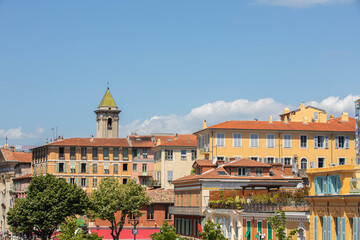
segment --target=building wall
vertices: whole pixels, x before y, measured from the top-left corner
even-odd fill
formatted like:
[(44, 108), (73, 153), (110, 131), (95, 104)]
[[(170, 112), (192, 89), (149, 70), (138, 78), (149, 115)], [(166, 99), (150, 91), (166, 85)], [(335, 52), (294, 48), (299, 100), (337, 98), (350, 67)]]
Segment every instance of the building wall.
[[(192, 159), (192, 155), (191, 150), (196, 150), (196, 147), (171, 147), (167, 146), (165, 147), (159, 147), (155, 148), (154, 152), (161, 152), (161, 156), (160, 161), (155, 159), (154, 168), (154, 177), (155, 181), (159, 181), (162, 188), (167, 189), (173, 189), (174, 187), (168, 179), (168, 172), (172, 170), (172, 180), (174, 180), (191, 174), (192, 166), (195, 160)], [(165, 159), (165, 150), (173, 150), (173, 160)], [(181, 159), (181, 150), (186, 150), (186, 159)], [(158, 179), (158, 172), (160, 172), (160, 179)]]
[[(137, 156), (133, 156), (132, 161), (131, 173), (131, 177), (132, 179), (136, 179), (137, 183), (144, 185), (142, 186), (147, 186), (148, 180), (152, 178), (154, 173), (154, 154), (152, 149), (151, 148), (137, 148), (137, 150), (140, 154)], [(143, 171), (144, 167), (143, 168), (144, 163), (146, 166), (146, 171)], [(144, 149), (146, 149), (147, 156), (146, 154), (146, 156), (142, 153), (144, 153)], [(135, 171), (134, 165), (136, 165), (136, 169)]]
[[(257, 157), (263, 162), (264, 158), (273, 157), (275, 162), (276, 158), (277, 158), (280, 164), (281, 158), (290, 157), (294, 162), (294, 156), (297, 155), (298, 167), (301, 168), (300, 162), (303, 158), (307, 159), (307, 168), (310, 168), (310, 162), (315, 162), (317, 168), (317, 161), (319, 156), (325, 158), (325, 166), (329, 166), (330, 163), (339, 163), (339, 158), (346, 158), (346, 164), (350, 163), (355, 164), (355, 150), (354, 133), (335, 133), (313, 132), (282, 131), (280, 132), (260, 130), (241, 130), (237, 131), (233, 130), (214, 130), (208, 129), (197, 134), (198, 137), (209, 133), (209, 152), (205, 153), (200, 149), (198, 149), (198, 154), (199, 158), (211, 159), (217, 156), (221, 157), (236, 158), (242, 157), (243, 158)], [(314, 137), (320, 135), (329, 137), (328, 148), (314, 148)], [(335, 136), (342, 136), (349, 137), (349, 148), (344, 148), (340, 149), (335, 148)], [(238, 133), (242, 134), (242, 142), (241, 147), (233, 147), (233, 133)], [(259, 134), (259, 147), (254, 148), (250, 147), (250, 134)], [(216, 146), (216, 133), (225, 133), (225, 146)], [(275, 148), (267, 148), (267, 134), (275, 134)], [(291, 134), (291, 148), (284, 148), (283, 138), (285, 134)], [(308, 141), (307, 148), (301, 148), (300, 143), (300, 135), (307, 135)]]

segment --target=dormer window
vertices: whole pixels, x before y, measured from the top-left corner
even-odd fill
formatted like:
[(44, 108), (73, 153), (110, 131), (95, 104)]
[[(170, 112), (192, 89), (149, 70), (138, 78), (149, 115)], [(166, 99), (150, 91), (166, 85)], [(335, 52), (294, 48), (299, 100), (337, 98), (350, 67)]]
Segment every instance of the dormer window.
[(240, 176), (250, 176), (250, 172), (251, 172), (250, 168), (238, 168), (238, 169), (237, 175)]
[(112, 128), (112, 120), (110, 117), (107, 122), (107, 126), (108, 130), (111, 130)]
[(263, 168), (255, 168), (255, 175), (258, 176), (262, 176), (263, 174)]

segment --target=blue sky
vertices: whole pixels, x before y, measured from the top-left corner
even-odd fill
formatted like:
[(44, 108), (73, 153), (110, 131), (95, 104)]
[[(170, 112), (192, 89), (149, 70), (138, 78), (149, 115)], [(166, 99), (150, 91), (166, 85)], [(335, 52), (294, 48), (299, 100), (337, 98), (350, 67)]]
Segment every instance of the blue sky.
[(353, 114), (353, 100), (360, 97), (360, 2), (355, 0), (287, 0), (167, 1), (150, 0), (138, 1), (104, 1), (76, 0), (50, 1), (0, 0), (0, 75), (1, 91), (0, 146), (8, 134), (10, 144), (43, 144), (46, 138), (52, 138), (51, 128), (57, 125), (59, 134), (65, 137), (87, 137), (95, 132), (95, 111), (105, 91), (109, 80), (111, 94), (122, 111), (120, 118), (120, 136), (126, 136), (131, 130), (143, 134), (153, 132), (191, 132), (200, 128), (203, 118), (211, 124), (231, 119), (251, 119), (255, 117), (265, 120), (271, 115), (277, 116), (285, 106), (295, 108), (301, 102), (311, 103), (337, 115), (344, 110)]

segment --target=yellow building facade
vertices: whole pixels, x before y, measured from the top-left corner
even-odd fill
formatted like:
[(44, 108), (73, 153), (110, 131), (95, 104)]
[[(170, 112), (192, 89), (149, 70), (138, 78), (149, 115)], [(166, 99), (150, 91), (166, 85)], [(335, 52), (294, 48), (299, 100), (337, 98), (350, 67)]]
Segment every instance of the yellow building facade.
[(328, 240), (333, 239), (340, 240), (350, 239), (355, 240), (360, 239), (360, 165), (343, 165), (324, 168), (312, 169), (307, 170), (310, 184), (310, 193), (308, 199), (310, 202), (310, 240)]
[(262, 162), (271, 163), (281, 163), (294, 166), (294, 172), (301, 168), (303, 172), (310, 168), (326, 167), (335, 165), (354, 164), (356, 159), (355, 156), (355, 119), (349, 118), (347, 113), (343, 113), (341, 117), (337, 118), (330, 116), (328, 120), (326, 111), (317, 108), (307, 107), (301, 104), (298, 110), (291, 111), (285, 109), (284, 114), (280, 115), (280, 121), (273, 121), (271, 117), (266, 121), (228, 121), (208, 127), (204, 120), (203, 129), (194, 133), (197, 137), (198, 151), (199, 159), (208, 159), (213, 160), (218, 159), (226, 161), (230, 158), (248, 158)]

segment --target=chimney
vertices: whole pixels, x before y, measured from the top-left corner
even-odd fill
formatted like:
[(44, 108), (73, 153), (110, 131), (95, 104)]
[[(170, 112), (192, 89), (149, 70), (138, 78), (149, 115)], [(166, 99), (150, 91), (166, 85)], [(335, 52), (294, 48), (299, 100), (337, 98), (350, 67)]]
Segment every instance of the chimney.
[(14, 146), (10, 146), (9, 148), (11, 152), (15, 152), (15, 147)]
[(304, 116), (303, 119), (303, 124), (308, 124), (308, 120), (306, 116)]
[(175, 138), (176, 141), (178, 138), (178, 133), (176, 133)]
[(304, 103), (300, 103), (299, 105), (299, 109), (302, 110), (304, 110), (306, 108)]
[(271, 169), (278, 170), (276, 171), (281, 171), (282, 173), (283, 169), (282, 170), (283, 165), (280, 163), (268, 163), (271, 165)]
[(289, 108), (284, 108), (283, 113), (283, 114), (288, 113), (290, 112)]
[(156, 141), (154, 134), (151, 138), (151, 141), (154, 142)]
[(341, 121), (345, 122), (349, 121), (349, 116), (347, 112), (343, 112), (341, 116)]
[(207, 124), (206, 120), (204, 120), (202, 125), (202, 129), (206, 129), (207, 128)]
[(272, 116), (269, 116), (269, 123), (272, 124), (273, 123)]
[(285, 122), (287, 125), (288, 121), (288, 116), (285, 116), (284, 120), (284, 124)]
[(160, 137), (157, 141), (156, 146), (157, 146), (161, 145), (161, 141)]
[(91, 135), (90, 142), (94, 142), (94, 137), (95, 136)]

